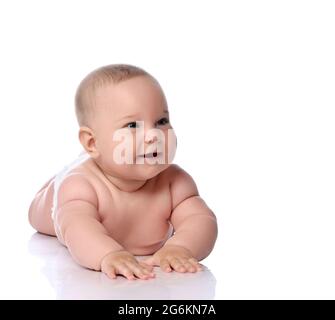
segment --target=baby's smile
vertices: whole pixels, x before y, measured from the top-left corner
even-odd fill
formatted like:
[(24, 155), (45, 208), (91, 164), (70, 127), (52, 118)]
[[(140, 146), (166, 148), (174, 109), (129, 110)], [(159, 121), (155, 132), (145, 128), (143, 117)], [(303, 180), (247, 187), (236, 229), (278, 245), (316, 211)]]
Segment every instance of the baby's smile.
[(151, 158), (155, 158), (162, 155), (162, 154), (161, 152), (157, 153), (158, 152), (151, 152), (153, 153), (142, 154), (144, 155), (140, 155), (137, 157)]

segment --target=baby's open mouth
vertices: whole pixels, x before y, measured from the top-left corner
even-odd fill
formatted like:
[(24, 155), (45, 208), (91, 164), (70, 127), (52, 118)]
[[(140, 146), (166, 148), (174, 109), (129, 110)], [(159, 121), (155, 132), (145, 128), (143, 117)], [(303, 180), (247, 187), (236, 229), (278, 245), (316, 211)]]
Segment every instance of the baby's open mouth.
[(155, 158), (160, 155), (161, 155), (161, 153), (155, 152), (151, 153), (145, 154), (142, 155), (139, 155), (139, 157), (150, 158)]

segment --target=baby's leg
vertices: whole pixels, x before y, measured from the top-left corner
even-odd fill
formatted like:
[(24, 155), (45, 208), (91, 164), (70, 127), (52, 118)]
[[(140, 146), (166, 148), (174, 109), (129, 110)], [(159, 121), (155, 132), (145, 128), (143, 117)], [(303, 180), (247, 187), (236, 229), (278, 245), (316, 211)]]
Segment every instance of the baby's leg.
[(46, 234), (56, 236), (53, 224), (53, 221), (51, 217), (51, 210), (53, 199), (53, 182), (54, 176), (38, 191), (33, 200), (30, 206), (29, 211), (29, 221), (32, 227), (38, 232)]

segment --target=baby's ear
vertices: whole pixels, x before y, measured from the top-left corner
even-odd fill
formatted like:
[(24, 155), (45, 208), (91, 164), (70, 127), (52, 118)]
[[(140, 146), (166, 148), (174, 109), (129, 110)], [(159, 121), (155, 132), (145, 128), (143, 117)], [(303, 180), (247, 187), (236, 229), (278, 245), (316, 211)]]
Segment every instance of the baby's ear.
[(91, 157), (95, 158), (98, 156), (98, 152), (96, 148), (96, 139), (94, 134), (92, 130), (88, 127), (83, 126), (81, 127), (80, 127), (78, 136), (81, 144), (85, 150)]

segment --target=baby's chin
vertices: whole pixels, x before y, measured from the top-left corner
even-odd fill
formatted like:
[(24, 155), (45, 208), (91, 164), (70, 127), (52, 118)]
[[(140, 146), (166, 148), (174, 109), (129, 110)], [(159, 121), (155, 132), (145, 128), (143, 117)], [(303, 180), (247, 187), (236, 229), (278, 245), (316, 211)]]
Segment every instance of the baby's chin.
[(151, 164), (145, 163), (143, 164), (135, 164), (131, 166), (134, 167), (130, 170), (133, 174), (136, 179), (142, 180), (146, 180), (151, 179), (158, 175), (165, 170), (171, 165), (169, 164)]

